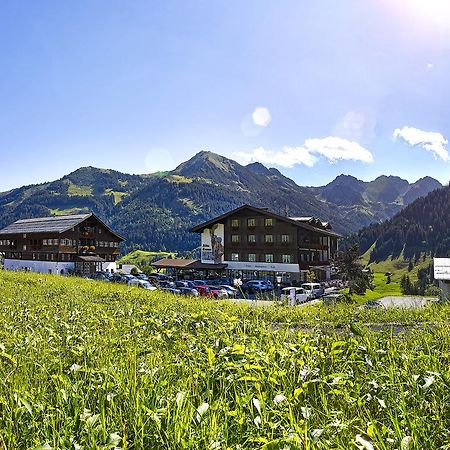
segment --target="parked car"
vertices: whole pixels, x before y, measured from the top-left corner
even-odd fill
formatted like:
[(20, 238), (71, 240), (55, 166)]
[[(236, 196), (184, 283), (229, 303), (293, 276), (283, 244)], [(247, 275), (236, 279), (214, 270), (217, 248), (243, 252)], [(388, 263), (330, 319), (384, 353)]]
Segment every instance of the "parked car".
[(229, 285), (219, 285), (218, 287), (225, 290), (227, 292), (228, 296), (233, 298), (237, 297), (238, 291), (237, 289)]
[(210, 291), (213, 297), (218, 298), (228, 298), (228, 294), (227, 291), (219, 286), (214, 286), (208, 285), (210, 286), (206, 286), (210, 289)]
[(158, 288), (162, 291), (171, 293), (172, 294), (176, 295), (180, 295), (181, 293), (180, 289), (173, 288), (169, 287), (162, 287)]
[(311, 298), (309, 293), (304, 290), (303, 288), (290, 286), (291, 287), (286, 287), (282, 289), (281, 294), (281, 299), (292, 305), (303, 303), (307, 301)]
[(158, 285), (159, 288), (164, 289), (177, 289), (175, 282), (169, 281), (160, 281)]
[(109, 274), (105, 272), (95, 272), (95, 273), (88, 275), (87, 278), (88, 278), (99, 281), (104, 281), (109, 282), (110, 280), (110, 274)]
[(132, 280), (136, 279), (136, 277), (130, 274), (122, 274), (122, 277), (126, 280), (127, 284), (130, 280)]
[(197, 285), (197, 283), (194, 287), (198, 292), (200, 296), (205, 297), (211, 297), (214, 295), (211, 293), (211, 289), (208, 286), (204, 285)]
[(126, 284), (127, 283), (127, 279), (122, 276), (121, 274), (117, 273), (113, 273), (109, 278), (110, 281), (116, 283), (122, 283)]
[(181, 294), (189, 296), (198, 297), (199, 295), (199, 293), (197, 289), (188, 287), (180, 287), (177, 289), (179, 289)]
[(241, 288), (243, 292), (251, 293), (262, 292), (267, 292), (273, 290), (272, 286), (268, 284), (266, 280), (251, 280), (246, 282), (241, 285)]
[(136, 278), (146, 281), (149, 281), (148, 276), (146, 275), (147, 274), (141, 273), (137, 275), (136, 274)]
[(129, 286), (134, 286), (145, 289), (150, 290), (156, 290), (156, 288), (147, 281), (136, 278), (127, 282)]
[(173, 278), (165, 274), (159, 273), (152, 273), (148, 276), (155, 278), (160, 281), (171, 281), (172, 279)]
[(300, 286), (310, 295), (311, 298), (318, 298), (322, 296), (323, 296), (325, 291), (323, 286), (319, 283), (304, 283)]

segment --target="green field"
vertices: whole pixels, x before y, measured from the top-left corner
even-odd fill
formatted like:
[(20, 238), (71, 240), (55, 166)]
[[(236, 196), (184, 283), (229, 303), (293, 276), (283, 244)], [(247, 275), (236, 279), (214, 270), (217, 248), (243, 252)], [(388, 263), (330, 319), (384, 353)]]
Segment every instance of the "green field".
[(420, 310), (361, 310), (351, 306), (290, 308), (282, 306), (258, 307), (221, 301), (184, 299), (137, 289), (79, 279), (1, 271), (0, 279), (0, 449), (177, 449), (243, 450), (248, 449), (381, 449), (447, 449), (450, 441), (450, 416), (448, 412), (450, 376), (449, 305), (436, 305)]
[(175, 258), (177, 253), (169, 252), (161, 252), (151, 251), (135, 250), (120, 258), (117, 262), (119, 264), (133, 264), (140, 267), (147, 266), (152, 262), (154, 258), (168, 258), (170, 257)]

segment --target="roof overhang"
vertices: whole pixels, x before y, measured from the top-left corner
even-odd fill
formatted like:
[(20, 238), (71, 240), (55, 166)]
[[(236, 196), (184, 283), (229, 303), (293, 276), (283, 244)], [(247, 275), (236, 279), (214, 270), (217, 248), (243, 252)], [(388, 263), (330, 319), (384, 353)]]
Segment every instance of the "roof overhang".
[(271, 212), (266, 209), (259, 208), (248, 205), (244, 205), (222, 215), (200, 224), (190, 229), (190, 231), (193, 232), (201, 233), (204, 229), (208, 228), (212, 225), (222, 222), (223, 220), (236, 213), (247, 209), (258, 214), (264, 215), (270, 217), (286, 222), (301, 228), (321, 234), (325, 236), (337, 237), (338, 238), (342, 237), (341, 235), (332, 231), (328, 229), (318, 228), (301, 221), (292, 219), (288, 217), (282, 216)]
[(227, 264), (221, 264), (203, 263), (199, 260), (187, 259), (177, 259), (165, 258), (152, 263), (151, 265), (156, 268), (169, 268), (181, 270), (222, 270), (227, 267)]

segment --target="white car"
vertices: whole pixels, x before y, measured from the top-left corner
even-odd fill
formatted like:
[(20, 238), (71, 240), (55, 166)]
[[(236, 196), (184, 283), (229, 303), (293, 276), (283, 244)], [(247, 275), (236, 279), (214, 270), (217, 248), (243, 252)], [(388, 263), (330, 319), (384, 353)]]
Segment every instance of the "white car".
[(147, 281), (142, 280), (137, 278), (135, 278), (128, 281), (128, 285), (137, 287), (149, 290), (156, 290), (157, 288)]
[(219, 285), (218, 287), (226, 291), (228, 295), (228, 297), (233, 297), (233, 298), (237, 296), (237, 294), (238, 290), (235, 288), (231, 286), (227, 285)]
[(305, 283), (300, 286), (310, 295), (311, 298), (316, 298), (320, 297), (324, 295), (325, 291), (323, 287), (320, 283)]
[(286, 287), (282, 289), (281, 299), (288, 302), (292, 307), (296, 304), (303, 303), (311, 299), (311, 295), (302, 288), (298, 287)]

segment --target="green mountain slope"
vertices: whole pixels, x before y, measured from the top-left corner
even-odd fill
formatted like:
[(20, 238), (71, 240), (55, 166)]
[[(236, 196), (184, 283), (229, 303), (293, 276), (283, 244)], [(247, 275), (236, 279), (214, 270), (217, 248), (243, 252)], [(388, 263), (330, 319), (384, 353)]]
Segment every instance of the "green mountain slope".
[(127, 239), (123, 250), (144, 249), (182, 251), (190, 250), (198, 245), (198, 237), (187, 230), (192, 226), (243, 204), (266, 207), (275, 212), (292, 216), (315, 216), (332, 223), (335, 230), (343, 234), (354, 232), (364, 226), (391, 217), (402, 208), (404, 203), (416, 195), (422, 195), (437, 182), (431, 178), (411, 192), (409, 183), (396, 177), (386, 177), (400, 180), (402, 199), (398, 201), (397, 188), (395, 202), (390, 202), (392, 196), (386, 199), (386, 183), (377, 183), (383, 187), (378, 194), (377, 184), (366, 183), (349, 176), (340, 176), (326, 186), (317, 188), (301, 187), (275, 169), (269, 169), (258, 163), (243, 166), (234, 161), (210, 152), (201, 152), (172, 171), (148, 175), (130, 175), (112, 170), (89, 167), (79, 169), (57, 181), (18, 188), (8, 192), (0, 193), (0, 228), (20, 218), (91, 211), (99, 215)]
[(383, 261), (389, 258), (396, 259), (400, 257), (406, 260), (413, 259), (417, 260), (425, 254), (432, 256), (443, 257), (450, 256), (450, 187), (447, 186), (433, 191), (426, 196), (416, 200), (389, 220), (379, 224), (375, 224), (360, 230), (357, 236), (361, 251), (369, 253), (369, 262), (375, 262)]

